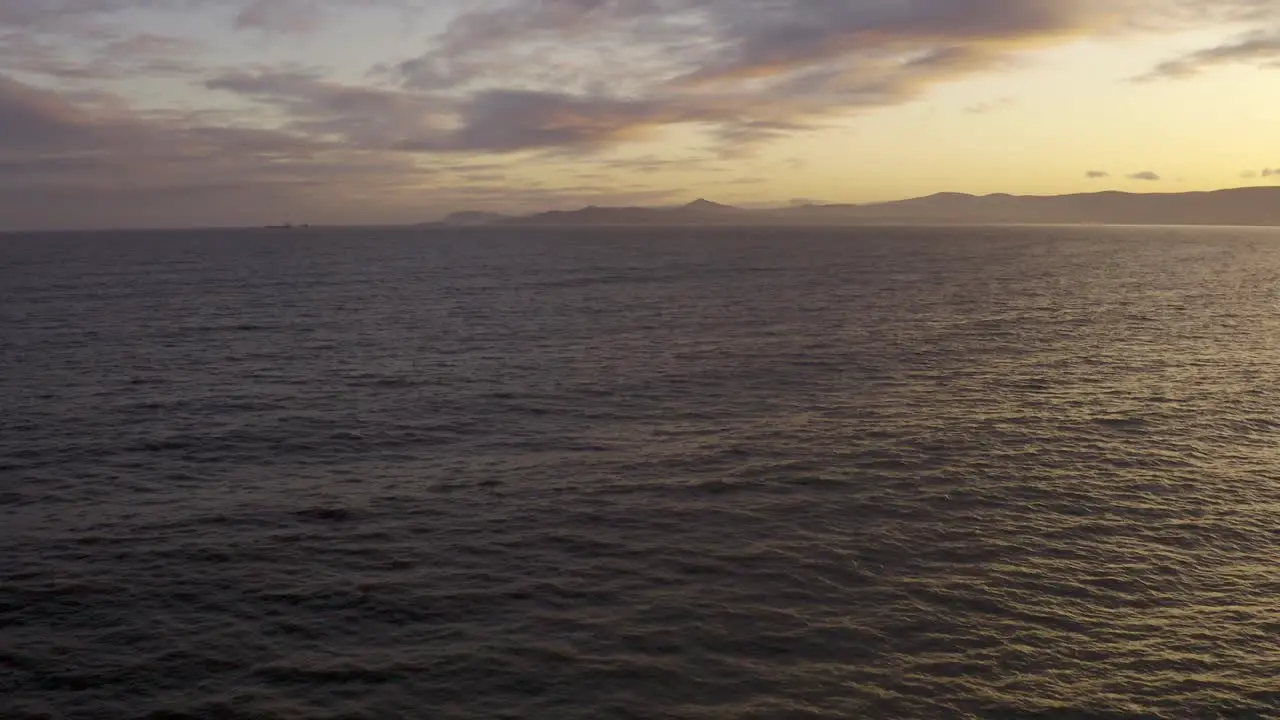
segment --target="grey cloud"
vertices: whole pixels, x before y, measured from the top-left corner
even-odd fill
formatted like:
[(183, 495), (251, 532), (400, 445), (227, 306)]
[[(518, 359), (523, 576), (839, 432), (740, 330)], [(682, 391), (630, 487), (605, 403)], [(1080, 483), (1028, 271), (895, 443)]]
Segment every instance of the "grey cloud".
[(194, 41), (177, 37), (154, 34), (134, 34), (106, 41), (99, 50), (97, 62), (121, 64), (131, 63), (143, 65), (136, 69), (155, 72), (167, 65), (172, 65), (178, 70), (184, 72), (194, 72), (198, 67), (194, 62), (181, 62), (203, 49), (200, 44)]
[[(453, 143), (421, 138), (405, 147), (513, 150), (563, 144), (578, 147), (632, 138), (656, 126), (678, 124), (702, 126), (725, 154), (861, 110), (903, 103), (942, 83), (1008, 66), (1031, 47), (1065, 43), (1084, 35), (1123, 31), (1155, 17), (1169, 27), (1184, 27), (1214, 17), (1259, 22), (1271, 0), (1222, 0), (1211, 12), (1192, 0), (912, 0), (885, 2), (829, 0), (511, 0), (459, 15), (423, 54), (393, 66), (405, 88), (460, 99), (462, 128)], [(988, 112), (1008, 102), (998, 101), (970, 107), (971, 112)], [(544, 120), (566, 113), (572, 121), (552, 127)], [(513, 111), (518, 107), (532, 114), (528, 120)]]
[[(1206, 16), (1191, 0), (951, 0), (536, 0), (493, 0), (458, 15), (421, 55), (390, 66), (398, 87), (344, 85), (327, 81), (321, 72), (263, 70), (223, 74), (209, 80), (205, 87), (233, 93), (285, 115), (287, 130), (341, 140), (357, 148), (433, 152), (591, 151), (645, 137), (664, 127), (682, 125), (701, 131), (714, 153), (733, 157), (778, 137), (823, 126), (851, 113), (908, 102), (940, 84), (1004, 67), (1034, 46), (1067, 42), (1085, 33), (1112, 31), (1136, 17), (1182, 10), (1188, 18)], [(341, 6), (336, 0), (87, 0), (75, 7), (80, 14), (103, 13), (140, 5), (174, 8), (215, 5), (235, 10), (236, 27), (276, 32), (314, 31), (324, 15)], [(76, 70), (46, 58), (48, 73), (102, 78), (147, 69), (189, 72), (177, 47), (137, 37), (111, 50), (117, 59)], [(1223, 0), (1214, 6), (1234, 9), (1229, 17), (1258, 21), (1258, 0)], [(24, 20), (53, 15), (65, 3), (9, 0), (25, 10)], [(989, 112), (1009, 101), (998, 100), (969, 107), (969, 112)], [(367, 0), (361, 8), (388, 4), (394, 0)]]
[[(934, 62), (954, 67), (958, 57), (985, 58), (1037, 39), (1061, 40), (1089, 25), (1101, 24), (1107, 16), (1095, 12), (1092, 0), (956, 0), (946, 3), (918, 0), (884, 3), (795, 0), (545, 0), (536, 3), (512, 2), (498, 8), (462, 14), (438, 40), (432, 51), (399, 65), (408, 85), (427, 88), (458, 87), (481, 81), (496, 67), (519, 73), (520, 67), (502, 60), (533, 43), (559, 42), (616, 61), (620, 48), (649, 47), (647, 70), (660, 71), (670, 79), (682, 77), (685, 84), (772, 78), (839, 65), (927, 63)], [(595, 38), (608, 38), (614, 42), (591, 44)]]
[(722, 2), (716, 24), (728, 42), (689, 76), (694, 81), (740, 79), (783, 74), (827, 63), (856, 63), (887, 55), (899, 62), (950, 62), (952, 54), (974, 57), (1000, 54), (1007, 43), (1062, 37), (1094, 22), (1087, 3), (1075, 1), (961, 0), (943, 3), (914, 0), (892, 3), (808, 2), (794, 0), (782, 3), (757, 3), (746, 9)]
[(33, 186), (41, 181), (76, 186), (129, 185), (155, 187), (209, 183), (225, 173), (241, 182), (283, 182), (306, 179), (299, 171), (312, 172), (320, 163), (305, 166), (301, 163), (337, 148), (281, 131), (245, 128), (203, 126), (194, 118), (132, 115), (124, 114), (93, 115), (71, 105), (55, 93), (7, 80), (0, 84), (0, 120), (12, 131), (0, 136), (0, 164), (11, 171), (19, 167), (42, 167), (39, 175), (0, 173), (0, 186)]
[[(752, 110), (745, 98), (716, 97), (677, 99), (632, 99), (601, 95), (580, 95), (552, 92), (493, 90), (478, 93), (457, 105), (455, 127), (436, 126), (423, 133), (393, 144), (397, 149), (420, 152), (514, 152), (536, 150), (592, 151), (647, 137), (660, 127), (679, 124), (713, 126), (716, 139), (730, 147), (741, 148), (799, 127), (796, 122), (749, 115)], [(448, 100), (440, 100), (440, 106), (449, 107)]]
[[(538, 148), (595, 145), (638, 137), (647, 126), (678, 120), (680, 112), (674, 108), (653, 102), (624, 100), (604, 97), (581, 97), (548, 92), (508, 91), (489, 91), (475, 96), (460, 111), (461, 128), (448, 136), (441, 149), (504, 151)], [(429, 140), (424, 147), (431, 149)]]
[(991, 113), (1011, 106), (1015, 104), (1015, 100), (1011, 98), (1000, 98), (1000, 99), (974, 104), (965, 108), (966, 113), (979, 115)]
[(281, 33), (309, 33), (319, 29), (324, 19), (325, 9), (319, 0), (254, 0), (242, 8), (235, 16), (234, 25), (236, 29), (243, 30), (250, 29)]
[(1266, 32), (1257, 32), (1238, 38), (1232, 42), (1187, 54), (1161, 64), (1149, 73), (1139, 77), (1137, 81), (1148, 81), (1161, 79), (1182, 78), (1193, 76), (1211, 67), (1230, 64), (1249, 63), (1271, 68), (1280, 67), (1280, 30)]
[(706, 156), (688, 156), (673, 158), (668, 158), (650, 154), (637, 157), (602, 158), (598, 162), (600, 166), (612, 169), (650, 174), (659, 172), (678, 171), (725, 172), (726, 168), (719, 166), (712, 165), (714, 158)]
[(591, 149), (641, 137), (652, 128), (667, 124), (715, 119), (727, 120), (732, 109), (592, 95), (494, 89), (463, 97), (345, 85), (324, 81), (318, 73), (307, 71), (261, 71), (228, 74), (208, 79), (206, 88), (230, 92), (288, 111), (292, 127), (306, 132), (341, 136), (346, 142), (369, 149), (448, 153), (469, 152), (508, 152), (556, 149)]
[[(266, 209), (262, 198), (272, 197), (279, 207), (307, 202), (307, 197), (339, 195), (385, 188), (390, 195), (407, 192), (425, 173), (402, 154), (359, 151), (288, 131), (203, 125), (198, 115), (164, 114), (93, 113), (67, 99), (65, 95), (0, 76), (0, 182), (0, 214), (7, 226), (37, 226), (216, 223), (220, 199), (238, 195), (243, 204), (241, 217), (253, 216), (255, 206)], [(192, 209), (198, 196), (209, 199), (199, 212)], [(174, 198), (177, 204), (162, 212), (165, 198)]]
[(721, 158), (739, 157), (754, 150), (760, 145), (781, 136), (808, 128), (813, 126), (796, 121), (761, 119), (748, 119), (723, 120), (713, 135), (721, 143), (718, 153)]
[(208, 8), (232, 7), (246, 0), (1, 0), (0, 5), (0, 28), (15, 28), (26, 32), (94, 40), (120, 31), (111, 22), (132, 11), (156, 11), (174, 13), (187, 13)]
[(536, 2), (512, 2), (463, 13), (455, 18), (429, 51), (418, 57), (400, 63), (397, 68), (410, 86), (431, 89), (464, 85), (496, 69), (516, 70), (510, 62), (513, 51), (535, 42), (548, 41), (612, 53), (625, 52), (628, 45), (660, 43), (661, 38), (676, 39), (680, 33), (674, 30), (661, 32), (674, 18), (689, 10), (689, 0), (540, 0)]
[[(104, 98), (94, 106), (76, 101), (74, 95), (37, 87), (0, 75), (0, 193), (0, 228), (209, 225), (279, 222), (376, 222), (421, 220), (434, 209), (465, 207), (475, 204), (527, 210), (585, 199), (601, 203), (634, 202), (684, 191), (677, 189), (634, 188), (610, 192), (572, 186), (513, 189), (501, 187), (503, 164), (439, 161), (424, 165), (416, 156), (292, 128), (275, 129), (212, 123), (206, 114), (180, 112), (133, 114), (121, 109), (94, 111), (93, 107), (113, 108)], [(418, 98), (322, 83), (302, 71), (289, 76), (252, 75), (222, 77), (221, 84), (290, 100), (297, 105), (279, 107), (321, 121), (378, 108), (417, 107)], [(506, 182), (530, 185), (507, 173)]]
[(102, 79), (103, 73), (100, 66), (77, 59), (72, 59), (32, 33), (16, 30), (0, 33), (0, 64), (10, 72), (19, 72), (36, 75), (46, 75), (61, 79), (76, 80)]
[[(985, 16), (959, 27), (954, 38), (944, 32), (952, 16), (933, 19), (919, 2), (911, 5), (918, 15), (865, 18), (843, 5), (781, 3), (809, 23), (796, 30), (796, 20), (773, 14), (777, 3), (712, 0), (702, 4), (669, 0), (602, 2), (548, 0), (535, 6), (509, 6), (510, 17), (494, 12), (462, 17), (429, 55), (400, 65), (406, 88), (459, 98), (459, 130), (450, 138), (431, 136), (400, 144), (406, 149), (431, 150), (509, 151), (553, 147), (597, 147), (642, 136), (660, 126), (683, 124), (706, 129), (724, 157), (779, 136), (815, 127), (848, 111), (886, 106), (910, 100), (936, 84), (1000, 66), (1009, 59), (1005, 38), (1051, 25), (1065, 32), (1074, 26), (1063, 13), (1046, 4), (1039, 12), (1016, 12), (1006, 2), (969, 0)], [(495, 56), (518, 51), (530, 37), (544, 39), (558, 32), (572, 36), (593, 18), (607, 26), (634, 24), (632, 41), (669, 47), (679, 18), (687, 43), (664, 55), (666, 64), (633, 71), (633, 76), (650, 78), (647, 85), (624, 92), (537, 90), (475, 86), (488, 76), (466, 70), (495, 62)], [(814, 50), (812, 32), (822, 33), (844, 21), (846, 33)], [(522, 81), (518, 64), (504, 77), (516, 85)], [(689, 42), (694, 33), (710, 35), (710, 42)], [(981, 36), (982, 22), (989, 22), (991, 39)], [(896, 37), (875, 39), (894, 27)], [(648, 15), (666, 11), (662, 23)], [(450, 72), (438, 72), (450, 62)]]
[(1095, 170), (1091, 170), (1086, 173), (1086, 177), (1090, 179), (1102, 179), (1110, 177), (1110, 173), (1105, 171)]
[[(350, 6), (342, 0), (3, 0), (0, 4), (0, 27), (11, 27), (34, 32), (77, 35), (90, 35), (110, 30), (108, 23), (124, 13), (138, 10), (155, 12), (188, 13), (204, 10), (229, 11), (234, 29), (287, 33), (306, 33), (318, 29), (332, 10)], [(361, 0), (359, 8), (394, 7), (409, 9), (421, 4), (412, 0)]]
[[(283, 112), (289, 119), (285, 127), (309, 137), (334, 137), (346, 147), (372, 152), (443, 153), (592, 150), (642, 136), (651, 129), (666, 124), (714, 117), (729, 120), (733, 107), (686, 107), (654, 101), (548, 92), (497, 90), (461, 97), (384, 88), (347, 85), (326, 81), (318, 70), (296, 69), (248, 70), (220, 74), (205, 80), (206, 88), (231, 93)], [(484, 167), (470, 162), (469, 170)]]
[(1148, 181), (1159, 181), (1162, 179), (1160, 175), (1152, 171), (1144, 171), (1129, 175), (1128, 178), (1133, 180)]
[(291, 127), (308, 134), (339, 137), (352, 146), (370, 149), (384, 149), (419, 138), (438, 135), (451, 124), (455, 108), (452, 100), (410, 92), (367, 86), (356, 86), (326, 81), (320, 72), (312, 70), (259, 70), (220, 74), (205, 81), (205, 88), (233, 93), (285, 111), (291, 120)]
[(0, 135), (0, 150), (56, 148), (70, 144), (93, 130), (90, 120), (80, 110), (57, 95), (27, 85), (0, 74), (0, 126), (5, 130)]
[(0, 26), (16, 27), (31, 30), (49, 30), (90, 17), (118, 11), (137, 3), (126, 0), (85, 0), (81, 2), (70, 2), (43, 0), (5, 0), (0, 6)]
[(92, 39), (86, 38), (78, 41), (79, 55), (73, 58), (35, 37), (19, 32), (0, 34), (0, 62), (11, 70), (34, 75), (42, 75), (66, 81), (101, 81), (127, 79), (138, 76), (195, 75), (205, 71), (196, 59), (200, 49), (199, 43), (178, 38), (147, 34), (119, 36), (104, 33)]
[(158, 10), (172, 12), (185, 12), (205, 7), (217, 7), (228, 0), (0, 0), (0, 65), (6, 72), (49, 77), (72, 82), (116, 80), (202, 72), (199, 61), (202, 44), (197, 40), (140, 32), (129, 24), (127, 10)]
[[(212, 8), (244, 30), (307, 33), (345, 4), (335, 0), (0, 0), (0, 65), (16, 75), (79, 81), (80, 94), (53, 93), (0, 76), (0, 201), (15, 212), (25, 209), (13, 199), (62, 182), (61, 193), (112, 194), (116, 208), (144, 189), (186, 199), (207, 191), (213, 205), (239, 193), (255, 208), (260, 195), (310, 208), (304, 198), (360, 198), (371, 208), (421, 201), (426, 153), (439, 168), (457, 167), (459, 152), (532, 153), (541, 161), (565, 161), (640, 139), (673, 125), (700, 132), (708, 144), (691, 152), (714, 161), (775, 138), (843, 120), (853, 113), (907, 102), (944, 83), (1006, 67), (1028, 50), (1093, 34), (1127, 32), (1137, 27), (1181, 30), (1214, 19), (1268, 27), (1275, 19), (1275, 0), (898, 0), (489, 0), (462, 14), (418, 56), (389, 64), (391, 85), (357, 85), (334, 82), (319, 70), (250, 68), (203, 77), (204, 88), (229, 94), (221, 120), (211, 114), (130, 114), (125, 103), (112, 110), (109, 84), (83, 81), (200, 72), (199, 50), (159, 36), (126, 36), (106, 22), (131, 7), (183, 11)], [(1275, 33), (1256, 33), (1184, 59), (1184, 68), (1227, 62), (1268, 62)], [(481, 197), (480, 188), (433, 189), (448, 198)], [(409, 0), (362, 0), (360, 10)], [(239, 112), (246, 101), (260, 112)]]

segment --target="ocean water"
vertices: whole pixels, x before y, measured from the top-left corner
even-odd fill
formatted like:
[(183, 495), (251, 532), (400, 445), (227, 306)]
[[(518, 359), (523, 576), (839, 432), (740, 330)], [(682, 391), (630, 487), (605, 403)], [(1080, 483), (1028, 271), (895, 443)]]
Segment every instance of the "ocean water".
[(204, 719), (773, 718), (1280, 718), (1280, 231), (1259, 229), (953, 228), (949, 229), (319, 230), (3, 236), (0, 240), (0, 718)]

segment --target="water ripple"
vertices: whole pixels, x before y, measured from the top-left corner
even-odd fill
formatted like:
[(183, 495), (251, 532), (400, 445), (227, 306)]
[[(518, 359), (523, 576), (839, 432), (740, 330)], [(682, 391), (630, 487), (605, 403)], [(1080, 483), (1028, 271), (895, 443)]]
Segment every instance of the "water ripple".
[(0, 240), (0, 540), (0, 716), (7, 718), (291, 719), (458, 718), (1196, 718), (1280, 716), (1280, 469), (1274, 408), (1280, 404), (1280, 235), (1265, 230), (1056, 228), (703, 231), (667, 239), (649, 230), (448, 234), (415, 231), (25, 236)]

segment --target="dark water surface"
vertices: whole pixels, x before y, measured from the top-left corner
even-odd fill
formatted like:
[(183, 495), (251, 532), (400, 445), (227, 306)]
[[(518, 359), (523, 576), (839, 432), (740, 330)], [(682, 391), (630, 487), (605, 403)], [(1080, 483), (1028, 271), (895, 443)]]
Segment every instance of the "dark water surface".
[(0, 718), (623, 718), (1280, 717), (1280, 232), (1248, 229), (972, 229), (512, 231), (302, 231), (9, 236), (0, 245)]

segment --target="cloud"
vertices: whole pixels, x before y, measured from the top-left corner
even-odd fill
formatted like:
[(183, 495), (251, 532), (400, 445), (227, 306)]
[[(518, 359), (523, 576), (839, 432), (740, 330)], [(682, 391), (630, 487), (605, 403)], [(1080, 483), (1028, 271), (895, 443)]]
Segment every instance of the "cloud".
[(205, 89), (231, 93), (264, 105), (287, 118), (287, 128), (312, 136), (335, 137), (353, 148), (387, 150), (425, 136), (434, 136), (446, 132), (453, 121), (456, 108), (453, 102), (427, 95), (366, 85), (352, 85), (325, 80), (322, 72), (314, 69), (272, 69), (256, 68), (218, 74), (205, 80)]
[(1091, 170), (1086, 173), (1086, 178), (1091, 179), (1102, 179), (1110, 177), (1110, 173), (1105, 171), (1095, 170)]
[(410, 186), (424, 172), (402, 155), (365, 152), (286, 130), (220, 126), (206, 123), (199, 114), (111, 112), (109, 103), (94, 111), (69, 99), (69, 95), (0, 77), (0, 179), (0, 213), (10, 225), (37, 226), (148, 224), (219, 224), (222, 210), (233, 208), (232, 217), (269, 219), (280, 207), (315, 205), (323, 212), (320, 197)]
[(500, 152), (538, 148), (599, 146), (625, 140), (641, 139), (651, 127), (677, 121), (683, 111), (677, 107), (648, 100), (633, 100), (601, 96), (580, 96), (551, 92), (495, 90), (477, 94), (459, 108), (460, 127), (455, 130), (406, 142), (401, 148), (423, 150)]
[[(0, 67), (8, 75), (43, 76), (59, 83), (94, 83), (189, 76), (207, 70), (200, 60), (206, 46), (201, 38), (176, 36), (159, 23), (150, 28), (136, 19), (149, 11), (178, 12), (217, 5), (227, 0), (0, 0)], [(138, 11), (138, 17), (131, 17), (129, 11)]]
[(1273, 178), (1280, 182), (1280, 167), (1274, 168), (1265, 168), (1259, 171), (1255, 170), (1246, 170), (1241, 173), (1241, 178), (1251, 179), (1258, 178), (1271, 179)]
[[(405, 147), (504, 152), (555, 146), (597, 148), (651, 136), (659, 129), (675, 126), (697, 128), (726, 158), (782, 136), (822, 127), (851, 114), (909, 102), (941, 84), (1013, 66), (1029, 51), (1096, 35), (1132, 31), (1141, 27), (1184, 28), (1213, 19), (1260, 23), (1271, 0), (1223, 0), (1208, 10), (1194, 0), (896, 0), (889, 2), (810, 0), (512, 0), (489, 3), (457, 16), (422, 54), (382, 68), (408, 90), (439, 94), (459, 101), (461, 129), (453, 140), (421, 138)], [(969, 106), (969, 113), (990, 113), (1013, 102), (1007, 98)]]
[(319, 0), (255, 0), (242, 8), (235, 16), (234, 27), (239, 30), (258, 30), (277, 33), (310, 33), (320, 29), (324, 19), (325, 9)]
[[(776, 138), (844, 124), (854, 115), (910, 102), (943, 85), (1018, 66), (1032, 52), (1085, 38), (1188, 29), (1225, 21), (1253, 31), (1214, 48), (1193, 51), (1156, 70), (1166, 75), (1189, 74), (1218, 63), (1274, 63), (1280, 5), (1274, 0), (750, 0), (360, 0), (0, 0), (0, 203), (9, 217), (65, 219), (54, 206), (74, 207), (80, 197), (103, 223), (134, 205), (158, 223), (165, 211), (146, 197), (179, 199), (191, 222), (204, 222), (239, 197), (247, 215), (289, 208), (320, 214), (344, 208), (416, 208), (425, 197), (499, 202), (501, 184), (528, 188), (513, 201), (583, 196), (590, 188), (540, 186), (507, 163), (536, 158), (538, 173), (563, 166), (565, 178), (588, 170), (644, 181), (619, 199), (663, 191), (643, 184), (670, 171), (711, 174)], [(313, 62), (344, 64), (339, 70), (279, 62), (306, 44), (229, 33), (302, 34), (336, 30), (341, 12), (364, 19), (375, 8), (447, 20), (412, 56), (366, 58), (365, 51), (313, 55)], [(620, 152), (664, 137), (679, 137), (690, 161), (668, 165), (666, 158), (618, 160)], [(990, 113), (1012, 102), (1005, 97), (969, 106), (969, 113)], [(376, 75), (348, 65), (352, 56), (367, 64), (383, 60)], [(196, 220), (191, 209), (204, 193), (211, 209)], [(476, 171), (476, 155), (490, 156), (496, 167)]]
[(606, 95), (578, 95), (554, 91), (490, 90), (459, 96), (416, 91), (340, 84), (324, 80), (318, 72), (308, 70), (262, 71), (225, 73), (205, 81), (206, 88), (233, 93), (288, 112), (293, 129), (339, 136), (346, 141), (366, 148), (422, 153), (505, 153), (539, 150), (596, 150), (648, 137), (659, 128), (672, 124), (718, 122), (722, 133), (736, 132), (739, 144), (791, 127), (780, 121), (740, 118), (738, 104), (715, 98), (679, 103), (648, 98), (632, 99)]
[[(390, 127), (363, 128), (357, 118), (418, 129), (419, 98), (325, 82), (306, 72), (227, 75), (209, 83), (264, 93), (294, 104), (289, 114), (301, 118), (285, 127), (256, 127), (223, 124), (218, 114), (128, 110), (127, 103), (87, 102), (71, 92), (38, 87), (0, 75), (0, 198), (0, 227), (81, 227), (264, 224), (285, 220), (312, 222), (415, 222), (445, 208), (470, 207), (519, 211), (581, 203), (630, 204), (685, 194), (684, 188), (656, 186), (645, 181), (605, 191), (606, 182), (587, 185), (545, 183), (521, 177), (518, 166), (467, 159), (422, 163), (418, 155), (385, 147)], [(347, 135), (318, 130), (327, 121)], [(579, 163), (565, 162), (566, 170), (580, 169)]]
[(61, 81), (79, 81), (96, 82), (114, 80), (126, 80), (137, 77), (192, 76), (207, 72), (197, 59), (203, 48), (198, 41), (151, 33), (122, 34), (102, 32), (77, 40), (77, 53), (70, 55), (35, 35), (19, 32), (0, 33), (0, 64), (10, 71), (48, 77)]
[(965, 108), (965, 112), (969, 114), (982, 115), (991, 113), (1014, 105), (1017, 102), (1012, 98), (1007, 97), (975, 104)]
[[(492, 0), (463, 6), (418, 56), (380, 65), (380, 77), (396, 84), (342, 85), (313, 70), (245, 69), (213, 75), (204, 87), (235, 94), (277, 114), (288, 129), (342, 138), (357, 145), (423, 153), (489, 152), (508, 153), (543, 150), (596, 151), (649, 138), (675, 126), (694, 131), (721, 157), (735, 157), (780, 137), (825, 127), (853, 114), (908, 102), (943, 84), (1014, 65), (1026, 52), (1096, 34), (1121, 31), (1143, 18), (1182, 14), (1184, 24), (1208, 15), (1192, 0), (894, 0), (890, 1), (778, 0)], [(79, 3), (11, 0), (0, 12), (0, 23), (53, 26), (73, 18), (103, 17), (128, 9), (222, 8), (237, 29), (279, 33), (313, 33), (344, 4), (331, 0), (84, 0)], [(99, 79), (190, 73), (195, 69), (180, 45), (154, 34), (121, 40), (92, 61), (67, 65), (65, 54), (50, 53), (38, 62), (41, 72), (61, 78)], [(1259, 0), (1221, 0), (1217, 16), (1258, 21)], [(969, 113), (990, 113), (1013, 102), (1003, 98), (969, 106)], [(361, 12), (376, 7), (414, 7), (408, 0), (365, 0)], [(35, 46), (10, 52), (11, 57), (38, 58)]]
[[(330, 12), (350, 5), (342, 0), (3, 0), (0, 4), (0, 25), (39, 33), (90, 34), (112, 28), (112, 23), (123, 16), (161, 13), (190, 16), (195, 13), (210, 11), (220, 19), (229, 18), (233, 28), (239, 30), (256, 30), (275, 33), (308, 33), (320, 29)], [(359, 0), (360, 11), (364, 11), (383, 6), (410, 9), (419, 4), (410, 0)]]
[[(544, 0), (493, 5), (458, 16), (425, 53), (390, 67), (406, 89), (462, 98), (460, 118), (463, 127), (454, 141), (424, 140), (415, 147), (507, 151), (556, 145), (595, 146), (645, 137), (657, 128), (683, 124), (700, 128), (722, 149), (749, 146), (822, 125), (848, 113), (905, 103), (939, 84), (1008, 66), (1031, 47), (1063, 43), (1114, 21), (1094, 0), (956, 0), (946, 3), (911, 0), (883, 3), (794, 0)], [(986, 113), (1010, 102), (1000, 99), (971, 110)]]
[(1270, 69), (1280, 68), (1280, 30), (1254, 32), (1240, 37), (1229, 43), (1193, 52), (1160, 64), (1150, 72), (1136, 79), (1140, 81), (1191, 77), (1215, 66), (1247, 63)]
[[(44, 177), (73, 183), (99, 180), (166, 183), (203, 182), (215, 177), (221, 169), (235, 166), (264, 172), (263, 177), (271, 178), (267, 165), (280, 169), (334, 147), (323, 142), (279, 130), (226, 127), (204, 124), (198, 114), (138, 114), (125, 111), (91, 110), (71, 102), (65, 94), (24, 84), (0, 75), (0, 119), (7, 131), (0, 135), (0, 162), (8, 167), (44, 165)], [(0, 175), (0, 185), (37, 184), (41, 177), (17, 177)], [(63, 178), (61, 170), (77, 171)]]
[(626, 156), (600, 159), (597, 163), (599, 167), (631, 173), (641, 173), (650, 174), (674, 171), (693, 171), (723, 173), (730, 171), (727, 167), (714, 165), (714, 157), (693, 155), (678, 157), (663, 157), (653, 154), (640, 156)]
[(30, 31), (48, 31), (56, 29), (66, 29), (90, 19), (129, 8), (138, 4), (135, 0), (87, 0), (83, 2), (77, 2), (41, 0), (5, 0), (0, 6), (0, 25), (19, 28)]
[(1127, 176), (1129, 179), (1143, 181), (1159, 181), (1162, 179), (1160, 175), (1152, 171), (1144, 171), (1136, 173)]

